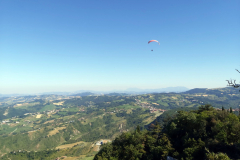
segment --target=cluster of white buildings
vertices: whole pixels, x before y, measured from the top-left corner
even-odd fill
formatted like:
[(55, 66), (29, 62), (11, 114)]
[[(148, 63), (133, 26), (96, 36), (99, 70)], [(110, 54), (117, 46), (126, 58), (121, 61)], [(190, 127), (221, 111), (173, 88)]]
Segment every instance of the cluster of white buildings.
[(151, 106), (152, 105), (146, 102), (141, 102), (141, 100), (135, 99), (137, 102), (137, 104), (144, 108), (149, 108), (150, 109), (150, 113), (153, 113), (158, 111), (160, 112), (164, 112), (167, 110), (162, 109), (158, 109)]
[(6, 120), (2, 121), (2, 124), (10, 123), (10, 121), (9, 120)]
[(163, 109), (159, 109), (152, 107), (150, 107), (150, 113), (153, 113), (158, 111), (160, 112), (164, 112), (167, 111)]

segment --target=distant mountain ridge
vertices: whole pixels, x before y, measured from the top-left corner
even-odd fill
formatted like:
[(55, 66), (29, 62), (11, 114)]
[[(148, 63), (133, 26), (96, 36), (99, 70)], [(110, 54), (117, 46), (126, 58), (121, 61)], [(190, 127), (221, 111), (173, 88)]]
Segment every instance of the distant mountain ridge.
[(210, 88), (212, 89), (206, 88), (195, 88), (181, 93), (184, 94), (196, 94), (200, 93), (207, 94), (217, 94), (215, 95), (224, 94), (239, 94), (239, 90), (232, 87), (227, 87), (223, 88)]
[(189, 90), (190, 89), (185, 87), (179, 86), (175, 87), (170, 87), (155, 89), (145, 89), (133, 88), (129, 88), (125, 90), (118, 90), (104, 91), (100, 91), (86, 90), (82, 90), (76, 91), (76, 93), (91, 92), (91, 93), (104, 94), (120, 93), (133, 94), (138, 94), (155, 93), (166, 93), (173, 92), (177, 93), (184, 92)]
[[(154, 89), (145, 89), (133, 88), (129, 88), (125, 90), (117, 90), (103, 91), (85, 90), (80, 90), (72, 92), (44, 92), (40, 93), (24, 94), (0, 94), (0, 97), (7, 97), (18, 96), (35, 95), (53, 95), (51, 94), (60, 95), (73, 95), (77, 96), (77, 94), (88, 93), (92, 93), (88, 95), (99, 94), (110, 94), (115, 93), (113, 94), (119, 93), (134, 94), (138, 94), (155, 93), (166, 93), (173, 92), (177, 93), (184, 92), (189, 90), (190, 89), (185, 87), (179, 86), (175, 87), (170, 87)], [(85, 94), (84, 96), (86, 96)]]
[(130, 92), (143, 92), (152, 93), (156, 92), (160, 93), (165, 92), (165, 93), (172, 92), (178, 93), (180, 92), (184, 92), (189, 90), (190, 89), (185, 87), (179, 86), (175, 87), (170, 87), (155, 89), (144, 89), (130, 88), (125, 91)]
[(73, 94), (70, 96), (85, 96), (94, 95), (94, 93), (90, 92), (83, 92), (81, 93)]
[(84, 90), (80, 90), (73, 92), (46, 92), (34, 94), (0, 94), (0, 97), (11, 97), (16, 96), (16, 97), (20, 96), (39, 95), (60, 95), (75, 96), (79, 96), (98, 95), (106, 94), (113, 95), (122, 94), (120, 95), (127, 94), (140, 94), (159, 93), (173, 93), (191, 94), (195, 93), (195, 94), (199, 93), (212, 94), (219, 94), (222, 92), (224, 92), (230, 94), (236, 94), (240, 92), (236, 89), (232, 87), (218, 88), (198, 88), (190, 89), (185, 87), (179, 86), (175, 87), (170, 87), (155, 89), (145, 89), (133, 88), (129, 88), (125, 90), (118, 90), (104, 91)]

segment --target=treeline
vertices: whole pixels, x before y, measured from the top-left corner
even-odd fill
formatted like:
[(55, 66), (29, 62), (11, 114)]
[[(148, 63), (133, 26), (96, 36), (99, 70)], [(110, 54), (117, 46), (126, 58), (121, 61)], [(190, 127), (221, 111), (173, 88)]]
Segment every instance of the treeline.
[(178, 111), (176, 116), (173, 117), (166, 122), (162, 129), (159, 124), (152, 124), (149, 128), (149, 130), (144, 130), (140, 131), (140, 126), (133, 132), (124, 133), (110, 144), (103, 145), (99, 153), (95, 156), (94, 160), (101, 160), (105, 159), (118, 160), (127, 160), (131, 159), (133, 160), (137, 159), (142, 160), (154, 160), (165, 159), (169, 156), (181, 160), (201, 160), (205, 159), (210, 160), (221, 160), (240, 159), (240, 116), (238, 116), (225, 110), (216, 110), (210, 105), (201, 105), (198, 110), (192, 111)]
[[(10, 150), (19, 150), (19, 149), (28, 151), (35, 150), (39, 151), (40, 150), (52, 149), (61, 144), (68, 144), (77, 142), (81, 141), (90, 142), (94, 141), (98, 139), (106, 139), (110, 138), (115, 134), (120, 132), (119, 127), (121, 122), (115, 121), (116, 118), (114, 114), (106, 114), (101, 118), (97, 118), (92, 122), (86, 123), (88, 124), (83, 124), (79, 121), (77, 117), (70, 119), (71, 123), (69, 122), (66, 129), (60, 130), (54, 135), (49, 136), (49, 132), (53, 130), (48, 127), (49, 123), (44, 124), (45, 121), (53, 119), (51, 118), (40, 120), (40, 122), (35, 124), (41, 124), (37, 127), (31, 128), (36, 131), (30, 132), (21, 131), (20, 133), (14, 133), (11, 135), (0, 136), (0, 149), (2, 153), (4, 153)], [(143, 118), (141, 116), (145, 111), (141, 109), (135, 109), (137, 110), (132, 110), (132, 112), (128, 114), (123, 110), (122, 115), (117, 113), (117, 116), (122, 117), (122, 120), (126, 118), (126, 122), (124, 122), (123, 128), (124, 130), (133, 128), (138, 125), (142, 125)], [(64, 123), (63, 119), (58, 119), (55, 123)], [(103, 110), (99, 110), (99, 113), (95, 110), (94, 113), (99, 114)], [(53, 126), (58, 127), (54, 123)]]
[[(29, 106), (27, 109), (15, 108), (13, 106), (0, 108), (0, 120), (11, 118), (16, 116), (20, 118), (22, 118), (27, 117), (23, 114), (28, 113), (33, 113), (40, 112), (40, 110), (44, 107), (46, 106), (44, 105), (49, 105), (50, 103), (45, 104), (45, 103), (41, 101), (43, 100), (39, 100), (36, 102), (42, 102), (39, 104), (37, 104), (33, 106)], [(5, 116), (4, 114), (7, 110), (7, 114)]]
[(159, 124), (162, 128), (164, 125), (164, 124), (168, 123), (168, 121), (172, 119), (172, 118), (178, 114), (178, 111), (191, 111), (196, 110), (199, 108), (197, 107), (180, 107), (178, 108), (177, 108), (165, 111), (164, 113), (157, 117), (154, 121), (149, 124), (144, 126), (147, 129), (153, 124), (157, 123), (155, 122), (159, 123)]
[(97, 108), (105, 109), (107, 111), (109, 109), (120, 106), (126, 104), (134, 104), (135, 101), (136, 103), (135, 99), (131, 98), (125, 98), (121, 101), (113, 101), (110, 103), (105, 103), (103, 102), (95, 104), (99, 107)]
[[(12, 118), (13, 117), (18, 116), (19, 118), (23, 118), (25, 117), (24, 114), (29, 112), (28, 110), (24, 109), (17, 109), (12, 107), (8, 108), (10, 107), (3, 107), (5, 108), (0, 108), (0, 121), (4, 119)], [(4, 114), (5, 112), (9, 113), (5, 115)]]
[[(146, 95), (142, 95), (140, 96), (149, 102), (156, 103), (159, 103), (157, 104), (152, 104), (155, 108), (168, 109), (176, 109), (176, 108), (189, 106), (191, 103), (194, 107), (198, 107), (201, 103), (199, 102), (203, 102), (203, 104), (211, 104), (215, 107), (218, 108), (222, 108), (220, 107), (224, 106), (229, 109), (231, 106), (233, 109), (237, 108), (240, 102), (240, 97), (238, 93), (238, 90), (234, 89), (225, 88), (221, 90), (214, 90), (198, 89), (194, 89), (186, 92), (180, 93), (155, 93)], [(180, 101), (176, 102), (170, 98), (175, 96), (181, 96), (180, 100), (181, 99), (185, 99), (185, 97), (189, 97), (187, 99), (188, 101), (184, 100), (185, 101)], [(192, 96), (195, 94), (204, 94), (211, 95), (206, 97), (200, 96)]]
[(143, 122), (143, 119), (141, 115), (148, 113), (149, 113), (149, 110), (145, 110), (141, 108), (136, 108), (138, 109), (132, 110), (133, 111), (129, 114), (128, 115), (126, 111), (122, 111), (118, 113), (116, 113), (116, 116), (119, 117), (125, 117), (127, 121), (127, 128), (129, 128), (139, 125), (139, 126), (143, 126), (145, 124), (141, 123)]
[(56, 158), (56, 156), (55, 156), (58, 151), (59, 150), (45, 150), (37, 152), (31, 151), (32, 152), (28, 152), (24, 150), (20, 150), (20, 152), (18, 151), (13, 151), (7, 154), (0, 158), (2, 160), (10, 160), (8, 159), (15, 160), (27, 160), (25, 159), (30, 160), (51, 160)]
[(50, 130), (45, 127), (46, 128), (30, 133), (19, 133), (15, 135), (1, 136), (0, 139), (0, 149), (2, 153), (8, 152), (9, 150), (13, 151), (20, 150), (25, 150), (29, 151), (36, 150), (41, 150), (52, 149), (61, 144), (62, 142), (63, 144), (62, 136), (63, 138), (63, 133), (58, 133), (54, 135), (50, 136), (48, 136)]
[[(85, 96), (85, 97), (69, 99), (64, 102), (64, 105), (69, 106), (87, 106), (91, 104), (93, 104), (99, 108), (100, 109), (106, 109), (106, 110), (110, 108), (115, 107), (126, 104), (130, 104), (131, 102), (135, 102), (135, 97), (133, 96), (129, 97), (125, 96)], [(106, 103), (107, 102), (109, 103)]]
[[(93, 122), (91, 122), (87, 124), (83, 124), (79, 121), (77, 120), (74, 122), (68, 125), (68, 127), (59, 133), (63, 133), (63, 138), (64, 138), (66, 142), (64, 144), (74, 143), (80, 141), (90, 142), (94, 141), (98, 139), (106, 139), (110, 138), (117, 132), (119, 132), (119, 123), (115, 121), (112, 114), (108, 114), (103, 116), (103, 118), (98, 118)], [(126, 119), (126, 123), (123, 128), (128, 129), (135, 127), (139, 125), (143, 127), (143, 119), (145, 119), (140, 116), (146, 112), (150, 113), (148, 112), (150, 111), (146, 111), (140, 108), (139, 108), (135, 110), (132, 110), (132, 112), (128, 114), (124, 111), (121, 112), (116, 114), (117, 117), (121, 117)], [(74, 134), (73, 131), (74, 129), (78, 130), (81, 134), (82, 135), (80, 138), (74, 139), (70, 139), (72, 134)]]
[(69, 99), (64, 102), (64, 105), (80, 106), (82, 105), (85, 106), (88, 104), (90, 103), (88, 102), (100, 103), (105, 102), (109, 102), (120, 99), (120, 97), (110, 96), (83, 96), (85, 97), (77, 98)]

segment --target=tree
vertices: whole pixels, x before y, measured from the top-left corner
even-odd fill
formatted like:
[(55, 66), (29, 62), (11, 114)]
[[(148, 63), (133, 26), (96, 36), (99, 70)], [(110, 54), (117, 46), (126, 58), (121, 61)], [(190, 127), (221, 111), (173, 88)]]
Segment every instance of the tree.
[(221, 152), (218, 153), (210, 152), (209, 151), (206, 147), (205, 149), (207, 153), (208, 152), (206, 155), (207, 159), (210, 160), (229, 160), (231, 159), (227, 156), (228, 155)]
[(230, 107), (230, 113), (232, 113), (232, 107)]
[(138, 132), (140, 132), (140, 128), (138, 124), (136, 130), (136, 132), (140, 133)]
[(123, 160), (127, 159), (138, 160), (164, 159), (168, 156), (178, 159), (195, 160), (200, 160), (204, 159), (213, 160), (219, 160), (240, 159), (240, 149), (238, 145), (240, 144), (240, 120), (238, 116), (224, 111), (219, 111), (211, 107), (211, 105), (200, 106), (197, 111), (181, 111), (166, 124), (164, 124), (163, 129), (157, 124), (151, 124), (149, 130), (143, 130), (142, 132), (138, 126), (135, 131), (131, 132), (123, 133), (120, 137), (116, 138), (110, 146), (103, 147), (99, 153), (95, 156), (94, 160), (113, 159)]
[(222, 105), (222, 111), (225, 111), (224, 107)]
[(150, 136), (151, 135), (155, 138), (157, 138), (162, 129), (159, 122), (157, 121), (156, 120), (155, 125), (153, 124), (151, 124), (149, 134), (150, 132)]
[[(236, 84), (235, 82), (237, 81), (235, 79), (233, 83), (232, 80), (225, 80), (228, 81), (228, 86), (234, 86), (232, 87), (236, 88), (240, 87), (240, 84)], [(237, 72), (240, 73), (240, 71), (239, 71), (236, 69)], [(240, 90), (239, 91), (240, 93)]]
[(201, 105), (197, 111), (197, 113), (199, 113), (205, 111), (211, 111), (215, 109), (209, 104), (205, 104), (207, 105)]
[(240, 115), (240, 105), (239, 108), (238, 112), (239, 110), (239, 117)]

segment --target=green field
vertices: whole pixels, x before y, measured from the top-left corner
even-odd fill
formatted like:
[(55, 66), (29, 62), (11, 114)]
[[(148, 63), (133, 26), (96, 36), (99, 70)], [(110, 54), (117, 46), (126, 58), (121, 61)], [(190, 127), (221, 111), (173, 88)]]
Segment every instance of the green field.
[[(7, 153), (16, 149), (21, 149), (31, 145), (31, 149), (40, 151), (41, 150), (51, 149), (61, 145), (76, 143), (82, 141), (91, 143), (99, 140), (100, 139), (113, 139), (124, 131), (134, 129), (138, 125), (142, 125), (149, 124), (162, 114), (162, 112), (158, 112), (150, 113), (148, 108), (142, 108), (143, 105), (148, 105), (154, 108), (168, 110), (184, 107), (194, 108), (205, 103), (215, 104), (216, 105), (222, 107), (222, 104), (226, 109), (228, 106), (238, 106), (240, 94), (230, 95), (224, 93), (224, 97), (221, 93), (217, 95), (211, 94), (207, 97), (182, 94), (183, 95), (173, 94), (155, 94), (139, 95), (130, 97), (122, 96), (117, 97), (103, 96), (87, 96), (80, 99), (66, 99), (63, 106), (56, 106), (50, 103), (56, 103), (54, 101), (46, 103), (46, 101), (35, 102), (22, 106), (12, 108), (5, 108), (1, 110), (1, 115), (8, 111), (8, 115), (4, 119), (9, 120), (11, 124), (4, 124), (0, 125), (0, 140), (3, 145), (0, 145), (1, 153)], [(85, 151), (79, 147), (73, 147), (71, 152), (66, 152), (66, 156), (80, 159), (79, 155), (85, 156), (86, 155), (90, 157), (82, 157), (83, 160), (92, 160), (95, 153), (90, 147)], [(20, 143), (16, 141), (16, 145), (12, 145), (12, 141), (14, 138), (19, 139), (25, 138), (28, 142), (27, 146), (24, 146), (25, 141)], [(46, 111), (55, 109), (59, 107), (59, 112), (50, 114), (47, 114)], [(43, 116), (40, 118), (35, 118), (39, 113), (44, 111), (46, 113), (40, 113)], [(48, 134), (55, 129), (57, 134)], [(59, 127), (64, 127), (64, 129), (58, 130)], [(24, 115), (26, 112), (32, 114)], [(91, 107), (83, 107), (89, 105)], [(86, 111), (78, 111), (83, 109)], [(118, 128), (121, 124), (122, 128)], [(108, 113), (114, 111), (114, 113)], [(21, 123), (16, 123), (17, 121)]]
[(192, 107), (196, 105), (197, 104), (191, 104), (186, 107)]
[(23, 131), (29, 131), (33, 130), (32, 127), (26, 126), (22, 127), (18, 127), (18, 129), (14, 132), (17, 133)]
[(158, 100), (157, 103), (166, 107), (170, 106), (167, 104), (169, 103), (163, 102), (160, 100)]
[(4, 125), (1, 125), (0, 130), (0, 134), (8, 134), (14, 131), (17, 127), (10, 127), (10, 126), (6, 124), (2, 124)]
[(48, 105), (47, 105), (43, 107), (40, 111), (41, 112), (45, 111), (52, 110), (56, 109), (56, 106), (52, 104)]
[(81, 159), (79, 160), (93, 160), (94, 156), (90, 157), (79, 158)]
[(123, 105), (116, 107), (119, 109), (127, 109), (125, 110), (129, 109), (134, 108), (132, 109), (141, 108), (138, 106), (134, 106), (126, 104), (127, 105)]
[(65, 111), (71, 112), (75, 112), (79, 111), (79, 108), (73, 107), (69, 108), (66, 108)]

